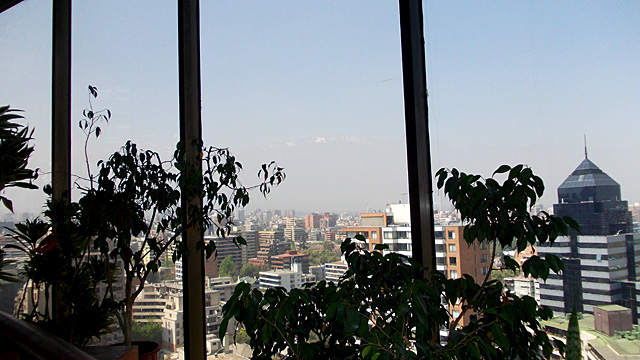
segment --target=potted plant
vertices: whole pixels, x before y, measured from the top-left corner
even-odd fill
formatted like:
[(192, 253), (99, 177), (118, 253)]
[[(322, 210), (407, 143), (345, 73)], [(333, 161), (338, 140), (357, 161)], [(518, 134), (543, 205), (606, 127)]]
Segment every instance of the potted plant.
[[(23, 251), (30, 257), (25, 271), (30, 280), (30, 292), (24, 292), (34, 305), (22, 317), (48, 329), (76, 345), (84, 345), (91, 338), (105, 333), (114, 314), (123, 333), (125, 345), (130, 345), (133, 325), (133, 304), (144, 288), (146, 279), (158, 269), (167, 250), (175, 248), (174, 260), (186, 254), (180, 239), (182, 228), (182, 214), (190, 211), (191, 227), (197, 220), (202, 230), (214, 226), (219, 237), (228, 235), (233, 225), (231, 215), (236, 208), (248, 205), (250, 189), (257, 188), (264, 196), (284, 179), (284, 172), (273, 162), (263, 165), (259, 173), (262, 180), (259, 184), (249, 187), (243, 186), (237, 178), (242, 167), (229, 150), (193, 144), (202, 148), (204, 173), (201, 177), (180, 170), (185, 169), (180, 143), (171, 161), (163, 161), (158, 153), (150, 150), (141, 150), (131, 140), (104, 161), (99, 161), (97, 173), (92, 174), (88, 153), (89, 138), (101, 136), (101, 123), (110, 121), (111, 113), (108, 109), (95, 111), (92, 102), (98, 95), (97, 88), (89, 86), (89, 108), (84, 111), (79, 126), (85, 133), (84, 155), (87, 168), (87, 177), (84, 185), (76, 182), (82, 193), (78, 202), (48, 201), (46, 215), (50, 222), (34, 221), (20, 225), (14, 234), (17, 242), (13, 247)], [(192, 209), (182, 209), (180, 205), (180, 183), (189, 183), (189, 189), (204, 199), (203, 211), (196, 212)], [(54, 295), (64, 307), (63, 316), (51, 316), (52, 295), (49, 290), (55, 283), (60, 289)], [(199, 244), (209, 257), (215, 254), (215, 242)], [(113, 288), (121, 273), (123, 280), (123, 293), (121, 297)], [(232, 238), (238, 244), (246, 243), (241, 237)], [(90, 325), (94, 328), (78, 331), (80, 327)]]
[[(49, 200), (45, 214), (49, 219), (49, 223), (39, 219), (16, 224), (16, 230), (11, 230), (16, 243), (5, 246), (24, 252), (28, 258), (24, 265), (24, 273), (28, 280), (24, 287), (17, 309), (19, 317), (38, 326), (76, 346), (85, 346), (91, 339), (107, 334), (115, 308), (114, 304), (107, 295), (99, 290), (113, 277), (115, 269), (110, 262), (99, 254), (91, 254), (91, 238), (80, 221), (83, 211), (77, 203)], [(52, 311), (56, 298), (61, 309), (55, 317)], [(55, 285), (56, 291), (51, 291)]]
[[(8, 106), (0, 106), (0, 170), (0, 200), (7, 209), (13, 212), (13, 203), (5, 194), (5, 189), (13, 187), (17, 187), (29, 189), (37, 189), (37, 186), (32, 183), (37, 177), (39, 171), (27, 168), (29, 159), (35, 148), (29, 144), (32, 139), (33, 130), (14, 121), (24, 117), (19, 114), (20, 110), (12, 109)], [(14, 262), (10, 260), (6, 260), (4, 251), (0, 248), (0, 281), (7, 282), (18, 282), (17, 278), (12, 274), (1, 270)]]
[[(99, 162), (99, 169), (94, 188), (86, 190), (79, 202), (82, 207), (90, 209), (86, 214), (84, 221), (91, 229), (95, 229), (93, 236), (94, 246), (111, 259), (113, 265), (123, 272), (124, 284), (123, 299), (118, 299), (112, 292), (113, 300), (120, 303), (116, 315), (127, 345), (131, 344), (131, 333), (133, 326), (133, 308), (136, 297), (143, 291), (147, 278), (160, 267), (163, 254), (173, 246), (177, 248), (174, 259), (183, 255), (180, 251), (183, 247), (180, 240), (182, 225), (180, 199), (179, 181), (187, 181), (176, 169), (181, 169), (180, 150), (176, 151), (174, 159), (168, 162), (162, 161), (158, 153), (148, 150), (141, 150), (129, 140), (119, 152), (114, 153), (108, 160)], [(234, 209), (248, 204), (250, 187), (241, 186), (238, 176), (241, 166), (227, 149), (203, 148), (204, 178), (187, 180), (200, 182), (205, 206), (201, 214), (195, 217), (201, 224), (202, 230), (214, 225), (218, 234), (222, 236), (228, 235), (233, 225), (231, 218)], [(283, 170), (272, 163), (263, 167), (260, 174), (264, 180), (256, 186), (265, 196), (272, 186), (284, 180)], [(207, 251), (207, 257), (215, 254), (215, 243), (211, 242), (200, 246)], [(234, 238), (237, 243), (244, 243), (243, 238)]]
[[(101, 280), (105, 280), (108, 275), (107, 263), (88, 256), (89, 238), (79, 230), (78, 215), (81, 211), (77, 204), (71, 204), (49, 200), (45, 214), (51, 222), (36, 220), (15, 225), (15, 229), (9, 229), (17, 243), (5, 246), (24, 252), (28, 259), (24, 265), (24, 273), (28, 279), (24, 287), (17, 312), (19, 317), (51, 332), (74, 345), (83, 345), (93, 337), (104, 333), (110, 322), (109, 318), (111, 313), (107, 302), (100, 302), (97, 296), (96, 289)], [(19, 187), (29, 189), (37, 188), (31, 181), (37, 178), (37, 170), (27, 169), (27, 162), (35, 148), (28, 143), (32, 138), (33, 131), (12, 121), (23, 117), (7, 106), (0, 107), (0, 166), (2, 170), (0, 177), (0, 192), (9, 187)], [(60, 303), (68, 305), (58, 318), (52, 315), (53, 296), (65, 300)], [(13, 202), (1, 193), (0, 198), (6, 208), (13, 212)], [(57, 292), (50, 291), (55, 283)], [(55, 234), (51, 233), (52, 223)], [(51, 191), (48, 186), (44, 191)]]

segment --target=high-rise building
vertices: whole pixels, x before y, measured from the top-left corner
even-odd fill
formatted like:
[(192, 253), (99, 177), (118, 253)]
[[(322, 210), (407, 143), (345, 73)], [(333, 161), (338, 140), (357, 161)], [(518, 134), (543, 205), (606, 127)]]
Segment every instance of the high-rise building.
[(320, 214), (316, 213), (312, 213), (314, 214), (306, 215), (305, 218), (305, 229), (312, 229), (319, 228), (320, 226)]
[[(165, 300), (165, 307), (163, 316), (161, 320), (163, 329), (162, 340), (162, 347), (175, 353), (176, 349), (184, 345), (185, 333), (183, 317), (184, 313), (184, 304), (182, 283), (178, 282), (166, 282), (161, 285)], [(219, 335), (219, 326), (222, 320), (222, 303), (220, 297), (221, 291), (208, 286), (205, 286), (204, 292), (206, 324), (206, 330), (207, 338), (216, 339)], [(231, 341), (233, 330), (228, 329), (226, 335), (226, 341)], [(205, 285), (210, 282), (205, 278)]]
[(613, 304), (631, 306), (635, 321), (637, 317), (637, 309), (635, 292), (638, 270), (636, 264), (640, 265), (640, 254), (636, 256), (636, 249), (640, 250), (640, 234), (631, 234), (632, 228), (631, 214), (628, 209), (627, 202), (621, 199), (620, 185), (588, 159), (585, 151), (585, 158), (582, 162), (558, 188), (558, 204), (554, 204), (554, 213), (559, 216), (569, 216), (576, 220), (580, 228), (580, 232), (571, 229), (569, 236), (557, 238), (552, 247), (548, 243), (538, 247), (538, 252), (542, 258), (547, 254), (554, 254), (562, 258), (565, 269), (561, 274), (551, 273), (546, 282), (540, 284), (540, 292), (541, 304), (550, 307), (557, 316), (572, 312), (574, 305), (579, 312), (593, 313), (594, 306)]
[(284, 235), (286, 239), (290, 240), (297, 244), (307, 240), (307, 235), (305, 229), (305, 218), (285, 218), (285, 224)]
[(559, 187), (557, 191), (558, 203), (554, 205), (554, 214), (560, 216), (570, 216), (580, 225), (580, 235), (612, 235), (632, 232), (632, 220), (627, 201), (621, 200), (621, 190), (619, 184), (586, 157), (581, 163)]

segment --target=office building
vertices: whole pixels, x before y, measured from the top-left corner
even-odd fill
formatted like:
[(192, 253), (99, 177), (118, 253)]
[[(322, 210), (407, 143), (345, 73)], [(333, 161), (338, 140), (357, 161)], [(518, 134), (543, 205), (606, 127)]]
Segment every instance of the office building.
[[(593, 313), (594, 306), (614, 304), (625, 305), (637, 310), (635, 293), (640, 255), (636, 255), (636, 251), (640, 249), (640, 234), (632, 234), (632, 221), (627, 202), (621, 199), (620, 185), (588, 159), (585, 152), (585, 158), (582, 162), (558, 188), (558, 204), (554, 204), (554, 213), (559, 216), (569, 216), (575, 219), (580, 227), (580, 233), (571, 230), (569, 236), (559, 237), (551, 247), (548, 243), (538, 247), (538, 252), (542, 258), (547, 254), (554, 254), (562, 258), (565, 268), (561, 274), (551, 273), (548, 279), (540, 285), (541, 304), (551, 307), (556, 315), (570, 313), (575, 305), (578, 312)], [(637, 311), (633, 310), (633, 318), (637, 321)]]

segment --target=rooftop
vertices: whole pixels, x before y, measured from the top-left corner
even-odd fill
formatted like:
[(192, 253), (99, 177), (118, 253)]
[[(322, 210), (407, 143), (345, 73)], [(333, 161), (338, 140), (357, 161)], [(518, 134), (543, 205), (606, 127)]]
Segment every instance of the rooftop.
[(608, 311), (629, 311), (629, 309), (619, 305), (611, 304), (609, 305), (605, 305), (595, 306), (598, 308)]
[[(636, 340), (630, 340), (626, 338), (614, 336), (610, 337), (605, 334), (595, 330), (594, 325), (594, 319), (593, 315), (584, 315), (583, 319), (579, 320), (579, 325), (581, 332), (581, 340), (588, 339), (589, 345), (595, 349), (600, 355), (609, 360), (624, 360), (640, 359), (640, 339)], [(541, 322), (541, 326), (551, 326), (565, 330), (568, 328), (569, 320), (563, 317), (558, 317), (547, 321)], [(627, 309), (617, 305), (607, 305), (599, 307), (609, 310)]]
[(588, 187), (599, 186), (620, 186), (617, 182), (604, 172), (596, 165), (586, 157), (581, 163), (560, 186), (559, 189)]

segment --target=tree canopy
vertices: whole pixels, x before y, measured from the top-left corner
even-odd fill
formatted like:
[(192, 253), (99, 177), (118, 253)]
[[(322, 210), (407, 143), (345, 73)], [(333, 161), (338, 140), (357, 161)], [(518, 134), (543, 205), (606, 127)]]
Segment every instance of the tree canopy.
[(228, 256), (224, 258), (224, 259), (220, 264), (218, 273), (220, 277), (237, 277), (238, 274), (236, 270), (236, 266), (234, 261), (233, 260), (232, 256)]

